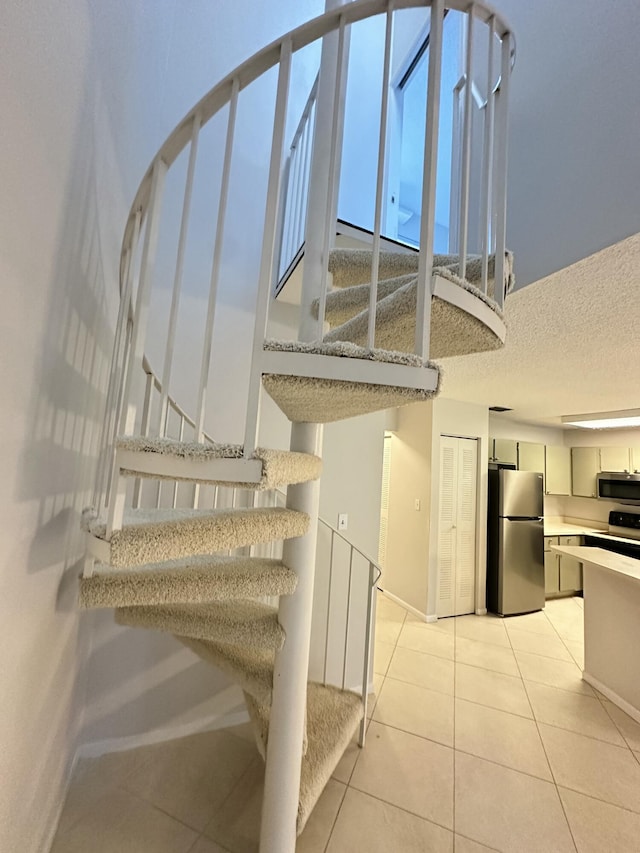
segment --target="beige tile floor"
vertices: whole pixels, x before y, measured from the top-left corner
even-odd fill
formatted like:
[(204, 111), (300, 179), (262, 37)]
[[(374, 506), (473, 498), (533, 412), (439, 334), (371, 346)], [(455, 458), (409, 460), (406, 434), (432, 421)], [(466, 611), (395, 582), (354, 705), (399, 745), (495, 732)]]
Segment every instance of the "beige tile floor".
[[(549, 601), (544, 612), (507, 619), (469, 615), (428, 624), (419, 622), (383, 595), (378, 602), (375, 691), (365, 751), (350, 745), (297, 844), (300, 853), (452, 853), (480, 853), (491, 849), (508, 853), (637, 853), (640, 849), (640, 726), (581, 680), (583, 611), (581, 598)], [(246, 726), (96, 759), (77, 768), (51, 853), (243, 853), (257, 850), (263, 767)]]

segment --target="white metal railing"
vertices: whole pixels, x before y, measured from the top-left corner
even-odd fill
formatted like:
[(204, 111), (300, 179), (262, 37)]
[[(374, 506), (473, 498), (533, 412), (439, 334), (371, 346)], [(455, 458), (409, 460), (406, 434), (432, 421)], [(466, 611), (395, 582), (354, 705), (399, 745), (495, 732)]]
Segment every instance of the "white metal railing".
[[(364, 746), (365, 741), (371, 658), (373, 603), (377, 583), (382, 575), (382, 570), (376, 561), (369, 557), (327, 521), (319, 517), (319, 525), (330, 535), (328, 566), (318, 562), (316, 566), (317, 577), (316, 582), (322, 590), (326, 584), (326, 604), (324, 608), (319, 602), (314, 608), (314, 621), (316, 625), (324, 619), (323, 631), (324, 639), (322, 659), (322, 682), (339, 685), (343, 689), (350, 687), (350, 645), (353, 641), (351, 629), (354, 610), (364, 623), (363, 647), (361, 656), (363, 717), (359, 734), (359, 746)], [(336, 556), (335, 547), (336, 537), (348, 548), (340, 571), (346, 574), (346, 597), (339, 596), (337, 605), (332, 594), (334, 587)], [(338, 667), (338, 677), (331, 677), (330, 641), (337, 636), (342, 648), (341, 663)], [(366, 586), (366, 607), (363, 611), (363, 598), (353, 594), (354, 576), (358, 572), (360, 585), (364, 579)], [(337, 631), (333, 615), (337, 606), (346, 606), (346, 611), (342, 615), (342, 631)], [(356, 650), (355, 659), (361, 658)], [(327, 583), (323, 584), (323, 572)], [(312, 623), (312, 637), (315, 627)], [(356, 559), (361, 565), (356, 566)]]
[(315, 80), (305, 105), (297, 128), (294, 134), (284, 168), (282, 184), (281, 223), (280, 227), (278, 273), (276, 280), (276, 291), (284, 282), (301, 257), (303, 252), (311, 167), (311, 150), (315, 130), (316, 104), (319, 78), (319, 74)]
[[(194, 421), (196, 438), (204, 437), (221, 264), (227, 242), (228, 204), (231, 193), (232, 163), (238, 140), (237, 108), (244, 91), (271, 69), (278, 71), (263, 234), (259, 235), (261, 260), (248, 386), (249, 396), (245, 426), (245, 456), (253, 454), (258, 434), (263, 348), (274, 284), (278, 274), (279, 238), (291, 251), (300, 238), (304, 209), (314, 213), (314, 228), (307, 222), (305, 265), (320, 308), (314, 330), (301, 333), (302, 339), (322, 338), (327, 276), (326, 260), (335, 227), (335, 205), (341, 153), (345, 86), (349, 72), (347, 58), (350, 30), (361, 21), (376, 15), (385, 15), (386, 27), (377, 174), (370, 309), (375, 307), (386, 147), (384, 143), (388, 116), (388, 90), (394, 17), (409, 8), (431, 7), (426, 128), (415, 352), (426, 360), (429, 350), (435, 191), (444, 0), (356, 0), (308, 22), (260, 51), (213, 88), (185, 117), (157, 153), (135, 197), (125, 230), (121, 260), (121, 301), (102, 443), (108, 457), (116, 433), (135, 434), (143, 427), (147, 339), (157, 262), (159, 231), (167, 173), (185, 149), (188, 155), (175, 262), (169, 323), (161, 366), (153, 375), (159, 377), (161, 404), (148, 425), (151, 435), (165, 435), (174, 377), (175, 331), (180, 314), (186, 255), (192, 231), (192, 202), (202, 128), (215, 116), (221, 114), (226, 127), (221, 163), (220, 187), (204, 334), (197, 358), (200, 365)], [(499, 51), (501, 64), (500, 86), (491, 88), (486, 109), (485, 144), (480, 181), (484, 189), (483, 234), (483, 264), (486, 271), (490, 250), (496, 254), (495, 280), (503, 281), (505, 236), (507, 93), (514, 39), (504, 21), (485, 3), (448, 0), (447, 7), (468, 15), (466, 70), (471, 68), (481, 25), (488, 33), (490, 54)], [(294, 140), (296, 154), (287, 171), (284, 140), (292, 78), (292, 56), (321, 38), (335, 38), (331, 62), (326, 61)], [(460, 179), (460, 267), (464, 270), (468, 230), (470, 173), (476, 159), (470, 157), (470, 96), (462, 92), (465, 102), (462, 127), (463, 151)], [(100, 466), (97, 494), (107, 494), (111, 461), (107, 457)], [(283, 208), (283, 173), (286, 177), (290, 213)], [(321, 210), (312, 194), (323, 184)], [(501, 306), (502, 288), (498, 285), (494, 300)], [(368, 334), (369, 345), (374, 342), (373, 321)], [(490, 58), (487, 73), (493, 75)]]
[[(316, 584), (312, 621), (312, 643), (309, 678), (344, 689), (360, 690), (364, 709), (358, 744), (364, 747), (371, 665), (373, 616), (375, 591), (383, 571), (378, 562), (366, 554), (325, 519), (318, 517), (319, 533), (323, 532), (328, 538), (319, 537), (316, 565)], [(286, 494), (278, 489), (257, 494), (257, 505), (286, 507)], [(281, 559), (283, 543), (274, 542), (251, 547), (252, 555)], [(335, 543), (342, 544), (341, 554)], [(361, 672), (363, 680), (358, 684)]]

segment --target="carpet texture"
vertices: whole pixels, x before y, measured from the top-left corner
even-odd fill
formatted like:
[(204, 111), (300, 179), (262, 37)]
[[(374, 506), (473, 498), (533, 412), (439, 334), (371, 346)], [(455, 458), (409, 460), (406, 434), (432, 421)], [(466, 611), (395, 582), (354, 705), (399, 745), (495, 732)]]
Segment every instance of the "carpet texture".
[[(258, 459), (263, 463), (262, 478), (258, 484), (250, 484), (190, 477), (181, 478), (167, 477), (172, 480), (179, 479), (262, 490), (319, 479), (323, 463), (319, 457), (310, 454), (257, 448), (252, 458)], [(199, 462), (210, 461), (214, 459), (240, 459), (243, 455), (243, 446), (230, 444), (208, 444), (179, 441), (167, 438), (147, 438), (139, 436), (119, 436), (115, 442), (118, 449), (164, 455)], [(123, 471), (124, 475), (150, 477), (156, 479), (166, 479), (162, 475), (152, 474), (140, 474), (133, 469)]]
[(216, 602), (204, 604), (159, 605), (118, 608), (115, 612), (115, 621), (121, 625), (158, 630), (194, 639), (259, 648), (278, 650), (282, 647), (285, 637), (284, 631), (278, 621), (277, 609), (254, 601), (239, 600), (230, 602)]
[[(436, 359), (497, 349), (504, 343), (483, 323), (465, 311), (434, 296), (432, 300), (430, 358)], [(393, 349), (413, 352), (415, 347), (417, 280), (414, 279), (378, 301), (376, 308), (376, 345), (386, 349)], [(361, 346), (367, 343), (369, 312), (368, 307), (324, 336), (326, 342), (348, 341)], [(470, 284), (464, 289), (471, 289)]]
[(306, 342), (275, 340), (271, 339), (264, 342), (264, 349), (268, 351), (308, 354), (316, 354), (328, 356), (333, 356), (417, 367), (436, 367), (436, 365), (422, 359), (418, 355), (379, 348), (372, 349), (345, 341), (330, 342), (326, 341), (305, 343)]
[[(278, 374), (265, 374), (262, 379), (265, 389), (287, 417), (294, 422), (328, 423), (389, 408), (430, 399), (438, 393), (415, 389), (369, 383), (319, 378), (311, 378)], [(412, 353), (385, 350), (381, 348), (371, 349), (346, 341), (304, 342), (267, 340), (264, 345), (265, 350), (285, 352), (328, 355), (416, 367), (428, 367), (438, 370), (436, 365)]]
[(175, 635), (176, 639), (205, 661), (217, 667), (259, 703), (269, 705), (271, 701), (275, 653), (272, 649), (247, 648)]
[[(359, 695), (333, 687), (310, 682), (307, 691), (307, 749), (302, 761), (300, 792), (298, 811), (297, 832), (301, 833), (314, 806), (350, 742), (363, 714), (362, 700)], [(247, 703), (250, 717), (257, 735), (262, 741), (268, 734), (268, 724), (269, 706), (249, 699)], [(264, 746), (260, 753), (264, 755)]]
[[(333, 287), (343, 288), (370, 283), (371, 279), (372, 251), (368, 249), (333, 249), (330, 254), (328, 267), (333, 277)], [(379, 281), (418, 272), (419, 252), (403, 253), (382, 251), (379, 256)], [(432, 271), (441, 274), (446, 270), (458, 279), (459, 267), (459, 255), (450, 255), (434, 254)], [(467, 256), (465, 275), (465, 281), (472, 283), (480, 282), (482, 273), (482, 259), (476, 255)], [(505, 294), (511, 291), (514, 285), (513, 266), (513, 256), (511, 252), (505, 252)], [(488, 294), (491, 298), (494, 293), (493, 279), (495, 274), (495, 258), (491, 254), (488, 265)]]
[(262, 377), (265, 389), (291, 422), (329, 423), (369, 413), (431, 399), (438, 393), (438, 389), (432, 392), (425, 390), (347, 381), (267, 374)]
[[(306, 534), (309, 524), (309, 515), (285, 508), (257, 508), (228, 510), (130, 510), (125, 516), (123, 528), (114, 532), (110, 542), (110, 564), (114, 567), (133, 567), (170, 560), (234, 549), (252, 544), (296, 537)], [(84, 527), (96, 537), (105, 539), (106, 523), (85, 511), (83, 518)]]
[(192, 604), (267, 596), (291, 595), (297, 586), (297, 576), (279, 560), (258, 558), (202, 555), (161, 563), (145, 565), (131, 571), (97, 564), (93, 576), (80, 579), (80, 607), (87, 608), (129, 607), (144, 605)]

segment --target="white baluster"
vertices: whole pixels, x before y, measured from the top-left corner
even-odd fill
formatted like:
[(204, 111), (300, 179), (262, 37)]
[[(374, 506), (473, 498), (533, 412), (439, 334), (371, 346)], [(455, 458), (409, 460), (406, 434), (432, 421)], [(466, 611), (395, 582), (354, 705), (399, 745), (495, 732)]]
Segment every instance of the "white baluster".
[(503, 306), (504, 300), (505, 251), (506, 245), (507, 164), (508, 154), (508, 97), (511, 66), (511, 35), (507, 31), (502, 38), (501, 53), (501, 70), (497, 109), (496, 179), (495, 190), (496, 220), (495, 271), (494, 299), (499, 307)]
[(261, 371), (261, 363), (268, 319), (268, 309), (271, 296), (271, 283), (274, 270), (274, 261), (276, 249), (277, 221), (280, 192), (280, 177), (290, 80), (292, 45), (290, 39), (285, 39), (282, 44), (277, 90), (269, 172), (266, 207), (256, 310), (254, 325), (250, 380), (245, 430), (244, 453), (245, 458), (250, 458), (255, 451), (258, 432), (262, 376)]
[(416, 337), (416, 353), (423, 358), (428, 358), (429, 354), (432, 285), (433, 247), (435, 224), (435, 197), (438, 148), (439, 110), (442, 55), (443, 0), (433, 0), (431, 7), (429, 45), (427, 103), (426, 114), (425, 153), (421, 210), (420, 246), (417, 287)]
[(167, 428), (169, 387), (170, 383), (181, 289), (183, 280), (185, 249), (188, 230), (195, 168), (197, 156), (199, 134), (201, 125), (201, 113), (194, 115), (189, 158), (185, 187), (174, 278), (167, 339), (161, 385), (161, 397), (159, 411), (159, 434), (165, 437)]
[[(488, 259), (491, 248), (491, 236), (493, 197), (492, 198), (493, 180), (495, 106), (495, 88), (493, 78), (495, 36), (495, 16), (492, 15), (489, 21), (489, 36), (487, 70), (487, 97), (484, 114), (484, 132), (482, 178), (481, 223), (482, 261), (481, 284), (482, 291), (487, 295), (488, 289)], [(495, 282), (494, 284), (494, 299), (495, 297)]]
[[(206, 397), (209, 375), (217, 296), (228, 196), (232, 154), (239, 88), (239, 82), (236, 77), (232, 82), (222, 174), (210, 284), (204, 343), (203, 347), (196, 417), (196, 441), (201, 442), (204, 436), (204, 425), (206, 413)], [(194, 499), (197, 503), (198, 496), (196, 492)]]
[(465, 279), (468, 245), (469, 208), (471, 157), (473, 91), (473, 58), (474, 36), (474, 3), (469, 6), (467, 14), (465, 73), (464, 108), (461, 173), (459, 217), (459, 265), (458, 274), (460, 278)]
[(385, 190), (385, 159), (388, 113), (389, 86), (393, 29), (393, 0), (390, 0), (386, 19), (385, 44), (383, 70), (382, 94), (377, 171), (377, 178), (372, 255), (372, 265), (369, 301), (369, 311), (367, 344), (368, 348), (375, 348), (375, 331), (381, 238), (381, 229), (382, 207)]

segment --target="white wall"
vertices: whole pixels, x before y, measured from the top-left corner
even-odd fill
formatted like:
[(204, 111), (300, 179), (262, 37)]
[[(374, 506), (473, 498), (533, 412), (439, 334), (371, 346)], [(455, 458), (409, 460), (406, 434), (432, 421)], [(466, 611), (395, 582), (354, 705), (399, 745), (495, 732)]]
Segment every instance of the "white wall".
[(512, 27), (517, 39), (517, 55), (510, 96), (510, 118), (507, 241), (515, 256), (515, 269), (518, 286), (535, 281), (640, 231), (640, 207), (637, 203), (637, 177), (640, 173), (640, 147), (637, 143), (637, 81), (640, 75), (640, 54), (637, 49), (637, 34), (640, 29), (640, 4), (635, 0), (619, 0), (604, 13), (599, 0), (585, 0), (559, 3), (549, 0), (527, 3), (520, 0), (501, 0), (498, 8)]
[[(390, 439), (391, 443), (387, 543), (385, 569), (381, 584), (384, 589), (419, 613), (426, 615), (432, 492), (431, 488), (432, 468), (432, 433), (433, 403), (424, 402), (398, 408), (397, 428)], [(415, 509), (415, 500), (420, 501), (420, 510)]]
[(498, 413), (489, 412), (489, 435), (493, 438), (503, 438), (526, 442), (537, 443), (548, 445), (564, 445), (564, 431), (560, 428), (524, 423), (512, 419)]
[[(323, 469), (320, 493), (320, 516), (334, 528), (338, 528), (338, 513), (345, 513), (348, 517), (348, 527), (343, 534), (347, 542), (333, 535), (333, 571), (330, 578), (332, 537), (329, 528), (319, 524), (310, 666), (310, 678), (322, 680), (323, 675), (326, 637), (328, 658), (327, 677), (331, 683), (342, 684), (343, 664), (346, 655), (345, 684), (350, 689), (359, 689), (361, 683), (368, 593), (369, 561), (355, 551), (352, 564), (350, 542), (362, 553), (377, 562), (380, 514), (385, 413), (379, 412), (324, 426)], [(351, 594), (349, 598), (349, 577), (351, 573)], [(347, 612), (347, 601), (351, 602)]]
[[(0, 14), (0, 82), (3, 130), (0, 140), (0, 178), (4, 199), (0, 214), (0, 275), (3, 291), (1, 376), (5, 417), (1, 455), (3, 473), (0, 618), (3, 651), (0, 678), (0, 850), (34, 852), (46, 849), (78, 738), (84, 702), (83, 665), (91, 672), (86, 738), (127, 737), (147, 729), (211, 713), (210, 696), (222, 684), (167, 640), (114, 628), (106, 615), (78, 617), (76, 600), (80, 553), (79, 512), (90, 501), (97, 425), (100, 418), (116, 296), (119, 247), (127, 209), (138, 182), (161, 141), (192, 104), (220, 76), (269, 40), (322, 9), (317, 1), (279, 3), (278, 10), (245, 0), (212, 4), (196, 0), (186, 15), (177, 0), (135, 5), (123, 1), (63, 0), (53, 6), (8, 0)], [(87, 659), (88, 634), (95, 621), (95, 644)], [(242, 278), (233, 283), (243, 293)], [(149, 689), (141, 688), (150, 672)]]

